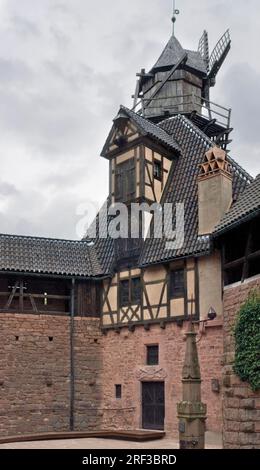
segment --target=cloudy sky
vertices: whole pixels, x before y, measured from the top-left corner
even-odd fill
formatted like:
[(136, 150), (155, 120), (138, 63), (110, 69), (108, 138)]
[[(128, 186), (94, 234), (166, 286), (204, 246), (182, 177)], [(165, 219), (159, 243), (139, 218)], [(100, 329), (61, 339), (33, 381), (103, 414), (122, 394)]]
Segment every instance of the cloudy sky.
[[(120, 103), (130, 107), (136, 80), (135, 74), (143, 67), (149, 69), (157, 59), (171, 34), (171, 22), (172, 0), (111, 0), (0, 0), (0, 232), (77, 239), (76, 226), (80, 218), (79, 212), (86, 202), (93, 201), (102, 204), (108, 193), (108, 164), (99, 155)], [(176, 27), (176, 35), (185, 48), (196, 49), (204, 27), (209, 31), (211, 49), (226, 29), (230, 26), (232, 37), (232, 50), (219, 75), (217, 85), (211, 95), (211, 99), (233, 109), (232, 125), (236, 129), (233, 133), (232, 156), (254, 176), (260, 172), (260, 124), (259, 119), (260, 97), (260, 4), (259, 0), (177, 0), (177, 6), (181, 11)]]

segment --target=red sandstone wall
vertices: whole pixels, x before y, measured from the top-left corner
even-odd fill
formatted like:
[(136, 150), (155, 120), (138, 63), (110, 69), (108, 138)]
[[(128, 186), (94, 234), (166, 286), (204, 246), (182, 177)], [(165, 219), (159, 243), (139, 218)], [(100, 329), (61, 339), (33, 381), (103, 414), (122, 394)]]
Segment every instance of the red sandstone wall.
[[(109, 331), (107, 336), (100, 334), (98, 319), (82, 318), (75, 318), (75, 430), (86, 430), (103, 428), (134, 429), (141, 427), (141, 381), (165, 380), (166, 402), (165, 430), (177, 435), (178, 424), (176, 414), (176, 404), (181, 398), (181, 376), (185, 347), (184, 335), (186, 324), (182, 329), (173, 323), (167, 324), (165, 331), (158, 325), (152, 325), (150, 331), (145, 331), (143, 326), (137, 327), (133, 333), (124, 328), (119, 335), (114, 331)], [(70, 318), (63, 317), (5, 314), (0, 314), (0, 436), (24, 433), (69, 430), (70, 366), (69, 348), (70, 344), (69, 328)], [(222, 327), (211, 323), (202, 336), (199, 345), (202, 379), (202, 399), (208, 406), (208, 429), (221, 430), (221, 394), (212, 392), (211, 379), (221, 379), (222, 336)], [(155, 367), (146, 366), (146, 351), (145, 344), (160, 344), (160, 365)], [(115, 384), (122, 384), (123, 388), (122, 400), (115, 400)]]
[[(166, 408), (165, 429), (169, 433), (177, 435), (178, 431), (178, 421), (176, 415), (176, 403), (181, 400), (182, 392), (181, 376), (185, 349), (184, 333), (187, 327), (180, 328), (174, 323), (168, 323), (164, 331), (159, 325), (152, 325), (150, 331), (145, 331), (143, 326), (137, 327), (133, 333), (124, 328), (119, 335), (114, 331), (109, 331), (103, 339), (103, 417), (102, 428), (133, 429), (141, 428), (141, 381), (165, 380), (165, 404)], [(216, 431), (222, 431), (222, 404), (221, 393), (213, 393), (211, 386), (211, 380), (216, 378), (221, 382), (223, 346), (222, 329), (221, 325), (213, 327), (213, 321), (211, 326), (206, 328), (198, 345), (203, 382), (202, 387), (202, 399), (208, 406), (208, 413), (207, 428)], [(158, 344), (160, 348), (160, 362), (158, 367), (146, 366), (146, 344)], [(122, 400), (115, 400), (115, 384), (122, 384)]]
[[(69, 349), (70, 345), (69, 332), (69, 318), (64, 317), (42, 316), (14, 314), (0, 314), (0, 436), (24, 433), (69, 430), (69, 406), (70, 364)], [(98, 407), (101, 391), (101, 355), (99, 323), (96, 319), (82, 319), (76, 318), (75, 324), (75, 430), (93, 429), (99, 427)], [(51, 342), (48, 337), (54, 338)]]
[(248, 383), (243, 382), (234, 374), (233, 369), (235, 345), (234, 340), (233, 331), (238, 311), (248, 296), (249, 292), (256, 288), (260, 288), (260, 276), (256, 279), (250, 280), (242, 284), (231, 286), (226, 289), (224, 295), (224, 363), (223, 374), (224, 396), (223, 408), (224, 430), (223, 437), (224, 443), (224, 447), (229, 449), (240, 448), (260, 448), (260, 392), (254, 393)]

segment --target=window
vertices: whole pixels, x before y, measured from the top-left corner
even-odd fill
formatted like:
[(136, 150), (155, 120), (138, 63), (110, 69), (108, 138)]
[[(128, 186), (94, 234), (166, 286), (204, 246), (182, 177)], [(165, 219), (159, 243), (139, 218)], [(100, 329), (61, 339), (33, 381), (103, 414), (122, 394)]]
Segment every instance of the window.
[(117, 165), (115, 173), (115, 201), (117, 202), (121, 201), (122, 202), (126, 202), (135, 199), (136, 195), (136, 176), (135, 159), (131, 158), (123, 163)]
[(154, 160), (154, 164), (153, 169), (154, 178), (160, 181), (162, 181), (162, 165), (161, 161), (157, 160)]
[(129, 280), (124, 280), (120, 281), (120, 287), (119, 285), (120, 293), (119, 291), (120, 297), (120, 307), (126, 306), (132, 304), (140, 304), (141, 300), (141, 282), (139, 277), (137, 278), (133, 278)]
[(178, 270), (172, 271), (170, 275), (170, 297), (173, 298), (180, 298), (184, 297), (185, 293), (185, 286), (184, 273), (184, 269), (180, 269)]
[(133, 278), (131, 281), (131, 303), (134, 304), (139, 304), (141, 301), (141, 285), (140, 278)]
[(150, 345), (148, 346), (147, 347), (147, 365), (158, 365), (159, 363), (159, 346), (157, 345)]
[(121, 384), (116, 384), (115, 387), (115, 393), (116, 399), (121, 399), (122, 395), (122, 388)]
[(121, 307), (129, 305), (130, 301), (129, 300), (129, 280), (122, 280), (124, 281), (120, 281), (120, 305)]

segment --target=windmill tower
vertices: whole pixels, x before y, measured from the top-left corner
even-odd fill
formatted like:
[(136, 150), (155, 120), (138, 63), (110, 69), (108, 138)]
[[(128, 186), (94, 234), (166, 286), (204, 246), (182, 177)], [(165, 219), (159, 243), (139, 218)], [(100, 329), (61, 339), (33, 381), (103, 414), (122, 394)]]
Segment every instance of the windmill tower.
[(199, 43), (197, 50), (190, 50), (184, 49), (176, 37), (174, 29), (176, 18), (180, 11), (175, 8), (174, 0), (173, 29), (170, 39), (156, 63), (148, 73), (143, 69), (137, 74), (138, 78), (134, 97), (134, 109), (148, 119), (157, 122), (169, 117), (180, 113), (185, 115), (192, 121), (217, 144), (225, 150), (230, 142), (229, 135), (232, 130), (230, 124), (231, 110), (210, 102), (210, 90), (216, 83), (217, 76), (227, 56), (231, 46), (231, 39), (228, 29), (222, 36), (210, 55), (209, 48), (208, 32), (204, 31)]

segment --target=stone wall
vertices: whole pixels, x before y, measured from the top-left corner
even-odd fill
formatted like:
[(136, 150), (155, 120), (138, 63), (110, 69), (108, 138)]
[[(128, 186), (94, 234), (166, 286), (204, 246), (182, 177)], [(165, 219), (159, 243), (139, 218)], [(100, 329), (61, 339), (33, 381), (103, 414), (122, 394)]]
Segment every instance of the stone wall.
[[(150, 331), (146, 331), (143, 326), (136, 327), (135, 331), (131, 332), (126, 328), (122, 329), (120, 334), (111, 329), (103, 339), (103, 414), (102, 427), (118, 429), (137, 429), (142, 427), (141, 381), (165, 381), (165, 406), (166, 410), (165, 429), (168, 433), (178, 436), (177, 404), (182, 398), (182, 387), (181, 378), (185, 349), (184, 334), (187, 328), (187, 323), (180, 327), (173, 323), (168, 323), (164, 329), (160, 329), (160, 325), (151, 325)], [(201, 336), (198, 346), (201, 366), (202, 384), (202, 399), (208, 406), (207, 429), (214, 431), (222, 431), (222, 401), (221, 390), (212, 392), (212, 380), (216, 379), (215, 385), (221, 382), (223, 346), (222, 327), (220, 322), (209, 322)], [(159, 366), (146, 366), (146, 346), (150, 344), (159, 344)], [(122, 384), (122, 398), (119, 400), (115, 398), (115, 384)]]
[[(13, 314), (0, 314), (0, 436), (34, 432), (65, 431), (69, 430), (70, 402), (70, 319), (66, 317), (44, 316)], [(95, 429), (99, 427), (98, 406), (101, 394), (101, 376), (100, 371), (102, 366), (99, 321), (95, 319), (75, 318), (75, 430), (82, 430)]]
[[(106, 335), (101, 335), (99, 320), (88, 318), (76, 318), (74, 335), (75, 389), (74, 421), (76, 430), (109, 429), (137, 429), (142, 427), (141, 381), (165, 381), (165, 401), (166, 411), (165, 430), (177, 437), (178, 429), (176, 406), (182, 395), (181, 377), (185, 348), (184, 334), (187, 328), (187, 323), (181, 327), (174, 323), (166, 324), (165, 329), (153, 324), (148, 332), (141, 325), (132, 332), (123, 327), (120, 334), (111, 329)], [(0, 314), (0, 436), (69, 430), (70, 405), (70, 319), (66, 317), (11, 314)], [(212, 379), (221, 380), (221, 360), (223, 353), (222, 327), (220, 322), (209, 322), (205, 330), (199, 333), (199, 350), (202, 380), (202, 399), (208, 406), (207, 429), (220, 431), (222, 424), (221, 408), (222, 404), (221, 391), (212, 391)], [(160, 352), (159, 366), (146, 366), (146, 346), (150, 344), (159, 344)], [(122, 384), (122, 400), (115, 399), (115, 384)]]
[(233, 331), (238, 311), (252, 290), (256, 288), (260, 288), (260, 276), (240, 284), (233, 285), (226, 288), (224, 294), (224, 361), (223, 376), (224, 396), (223, 407), (224, 429), (223, 437), (224, 443), (224, 447), (228, 449), (243, 448), (260, 448), (260, 392), (254, 393), (248, 383), (243, 382), (234, 373), (233, 369), (235, 346)]

